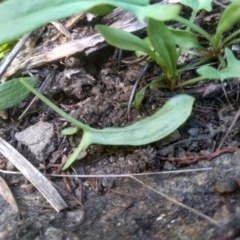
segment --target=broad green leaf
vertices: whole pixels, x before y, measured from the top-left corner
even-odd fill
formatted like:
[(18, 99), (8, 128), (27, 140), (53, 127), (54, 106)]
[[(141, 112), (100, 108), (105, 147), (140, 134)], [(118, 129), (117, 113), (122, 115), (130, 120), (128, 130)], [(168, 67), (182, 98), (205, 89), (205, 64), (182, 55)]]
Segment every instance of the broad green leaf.
[(220, 20), (219, 20), (215, 36), (214, 35), (213, 44), (214, 46), (218, 46), (221, 41), (221, 36), (222, 38), (223, 33), (231, 29), (236, 23), (240, 21), (240, 0), (234, 0), (224, 11), (221, 16)]
[(240, 71), (239, 73), (240, 65), (240, 61), (235, 58), (231, 50), (227, 48), (226, 47), (225, 54), (226, 52), (227, 63), (227, 67), (221, 70), (218, 70), (210, 66), (206, 66), (200, 67), (197, 71), (198, 73), (204, 77), (212, 79), (219, 79), (222, 81), (229, 78), (239, 78), (240, 76)]
[(161, 139), (165, 137), (174, 131), (186, 121), (191, 112), (194, 99), (193, 97), (184, 94), (175, 96), (167, 101), (161, 109), (151, 116), (141, 120), (129, 126), (120, 128), (105, 128), (101, 130), (92, 128), (78, 121), (63, 111), (23, 80), (19, 80), (40, 99), (61, 116), (84, 132), (80, 144), (73, 154), (68, 160), (63, 169), (67, 169), (76, 159), (79, 154), (92, 144), (113, 145), (131, 145), (135, 146), (148, 144)]
[(167, 70), (165, 73), (166, 73), (168, 78), (171, 79), (176, 77), (177, 75), (177, 54), (175, 42), (174, 38), (171, 32), (166, 25), (162, 22), (151, 19), (149, 19), (147, 31), (148, 31), (148, 36), (151, 43), (154, 48), (159, 55), (163, 63)]
[(95, 27), (97, 31), (101, 33), (101, 34), (108, 43), (118, 48), (131, 51), (139, 51), (143, 52), (147, 54), (153, 58), (156, 59), (156, 55), (145, 42), (145, 41), (134, 35), (130, 33), (123, 30), (110, 27), (102, 25), (96, 25)]
[(181, 4), (191, 7), (194, 11), (198, 12), (197, 11), (205, 9), (206, 10), (210, 12), (211, 10), (212, 12), (211, 0), (178, 0), (177, 2), (183, 3)]
[[(0, 111), (6, 109), (10, 108), (14, 106), (26, 98), (30, 92), (30, 91), (23, 86), (20, 82), (20, 78), (16, 78), (1, 84), (0, 85)], [(24, 78), (24, 79), (30, 86), (34, 86), (36, 84), (37, 80), (37, 78), (31, 78), (33, 77), (29, 78)]]
[(202, 49), (203, 48), (199, 43), (197, 38), (195, 34), (191, 32), (184, 30), (174, 29), (170, 28), (170, 30), (174, 38), (175, 42), (175, 44), (179, 46), (181, 48), (185, 49), (198, 48)]
[(171, 19), (177, 15), (180, 10), (179, 6), (160, 6), (158, 7), (150, 6), (148, 0), (134, 0), (130, 1), (126, 0), (50, 0), (41, 0), (21, 1), (21, 7), (19, 7), (19, 0), (8, 0), (0, 4), (0, 31), (1, 33), (0, 44), (14, 40), (26, 33), (36, 29), (51, 21), (65, 18), (82, 12), (91, 11), (102, 14), (102, 13), (111, 10), (108, 7), (106, 11), (106, 6), (119, 7), (131, 12), (136, 15), (140, 22), (143, 22), (145, 17), (152, 17), (162, 21)]

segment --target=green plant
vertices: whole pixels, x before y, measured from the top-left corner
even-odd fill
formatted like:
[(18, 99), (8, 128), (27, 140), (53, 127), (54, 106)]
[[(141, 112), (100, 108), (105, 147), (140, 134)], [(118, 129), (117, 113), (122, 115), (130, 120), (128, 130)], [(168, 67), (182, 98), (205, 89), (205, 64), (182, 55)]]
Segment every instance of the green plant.
[[(139, 108), (144, 97), (145, 90), (149, 87), (152, 88), (163, 87), (168, 88), (173, 91), (177, 88), (200, 81), (207, 79), (209, 79), (209, 75), (204, 73), (201, 68), (197, 71), (201, 76), (179, 83), (177, 81), (179, 74), (188, 70), (202, 65), (206, 62), (213, 59), (218, 59), (221, 64), (222, 68), (227, 67), (223, 57), (224, 51), (226, 47), (237, 42), (240, 42), (240, 38), (234, 38), (240, 34), (240, 30), (237, 30), (225, 38), (223, 37), (224, 33), (233, 27), (240, 19), (240, 0), (233, 1), (226, 9), (223, 13), (217, 26), (216, 33), (212, 36), (193, 22), (198, 11), (202, 9), (210, 11), (211, 9), (211, 2), (207, 0), (198, 0), (194, 1), (188, 0), (180, 0), (179, 2), (185, 4), (193, 9), (190, 21), (179, 16), (175, 17), (175, 20), (187, 26), (186, 30), (178, 30), (167, 27), (164, 23), (153, 19), (149, 19), (147, 29), (148, 38), (141, 39), (130, 33), (125, 33), (121, 30), (108, 27), (107, 26), (97, 25), (96, 28), (110, 44), (121, 49), (135, 51), (139, 57), (139, 55), (149, 55), (148, 60), (152, 61), (153, 59), (159, 65), (163, 72), (163, 76), (157, 78), (140, 90), (136, 95), (134, 103), (134, 107), (138, 109)], [(178, 54), (183, 51), (188, 52), (188, 53), (199, 57), (198, 61), (179, 69), (177, 67)], [(199, 42), (194, 32), (196, 32), (206, 39), (208, 40), (209, 47), (202, 46)], [(234, 75), (236, 78), (236, 71), (232, 74), (233, 69), (228, 67), (224, 70), (227, 72), (226, 76)]]
[[(13, 106), (23, 100), (27, 95), (31, 91), (55, 111), (75, 126), (75, 127), (63, 130), (63, 134), (70, 135), (75, 133), (81, 129), (83, 132), (83, 136), (78, 148), (69, 159), (65, 165), (64, 169), (68, 168), (75, 160), (81, 151), (83, 151), (91, 144), (124, 145), (144, 145), (163, 138), (168, 135), (176, 129), (187, 119), (190, 114), (194, 100), (191, 96), (181, 95), (175, 97), (171, 99), (158, 111), (154, 115), (123, 128), (107, 128), (100, 130), (95, 129), (76, 120), (64, 112), (41, 94), (34, 89), (33, 87), (36, 82), (36, 78), (23, 78), (11, 80), (0, 85), (0, 110)], [(93, 12), (99, 14), (103, 14), (112, 10), (115, 6), (120, 7), (132, 12), (138, 17), (139, 21), (143, 22), (144, 18), (151, 18), (157, 20), (169, 20), (176, 16), (180, 9), (178, 6), (152, 6), (148, 4), (148, 0), (120, 0), (116, 1), (110, 0), (90, 0), (86, 1), (74, 0), (55, 0), (51, 1), (45, 0), (34, 0), (30, 2), (24, 1), (19, 9), (17, 0), (8, 0), (0, 5), (0, 32), (1, 30), (0, 44), (17, 38), (27, 32), (33, 30), (50, 21), (63, 18), (84, 11)], [(176, 70), (172, 64), (170, 58), (166, 66), (169, 78), (174, 78)], [(157, 58), (161, 64), (162, 60), (160, 56)], [(163, 26), (167, 32), (169, 30)], [(168, 48), (167, 53), (171, 50)]]
[[(18, 78), (16, 78), (1, 84), (0, 85), (0, 111), (3, 110), (10, 108), (14, 106), (26, 98), (29, 94), (29, 90), (21, 84), (20, 79)], [(31, 78), (25, 78), (25, 80), (30, 86), (34, 86), (38, 80), (35, 78), (29, 77)]]
[(11, 42), (13, 43), (6, 43), (1, 45), (0, 48), (0, 59), (5, 58), (3, 57), (7, 57), (6, 56), (15, 44), (15, 42)]
[(134, 146), (143, 145), (162, 139), (171, 133), (184, 123), (191, 113), (194, 98), (184, 94), (176, 96), (167, 101), (161, 109), (151, 116), (141, 120), (129, 126), (120, 128), (105, 128), (100, 130), (92, 128), (73, 118), (59, 108), (36, 90), (24, 79), (20, 79), (20, 81), (23, 85), (57, 113), (75, 126), (74, 128), (65, 129), (62, 133), (66, 135), (71, 135), (81, 130), (83, 131), (82, 139), (78, 147), (68, 160), (66, 164), (64, 165), (63, 170), (67, 169), (76, 159), (81, 152), (85, 150), (90, 144), (115, 145), (130, 145)]

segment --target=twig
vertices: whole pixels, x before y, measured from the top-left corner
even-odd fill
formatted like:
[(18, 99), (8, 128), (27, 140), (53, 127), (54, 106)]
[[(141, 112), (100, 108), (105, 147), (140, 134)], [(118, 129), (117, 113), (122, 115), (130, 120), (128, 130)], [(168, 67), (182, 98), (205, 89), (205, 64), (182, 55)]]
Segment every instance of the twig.
[(233, 127), (240, 115), (240, 107), (239, 109), (236, 113), (232, 121), (232, 122), (223, 138), (222, 139), (217, 149), (218, 150), (220, 150), (223, 144), (231, 131)]
[(2, 77), (8, 67), (11, 63), (22, 48), (28, 39), (30, 37), (31, 33), (28, 33), (24, 35), (18, 42), (14, 47), (10, 53), (8, 55), (2, 64), (1, 63), (0, 70), (0, 78)]
[(128, 114), (128, 118), (130, 118), (130, 111), (133, 99), (138, 85), (140, 80), (141, 80), (143, 76), (147, 70), (149, 66), (149, 63), (147, 63), (142, 70), (139, 75), (132, 89), (132, 90), (128, 104), (127, 112)]
[(64, 35), (70, 40), (72, 40), (72, 36), (71, 34), (64, 25), (57, 21), (52, 21), (51, 24), (55, 26), (59, 32), (60, 32)]
[[(122, 177), (141, 176), (157, 175), (162, 174), (168, 174), (177, 173), (175, 174), (182, 173), (194, 172), (203, 171), (210, 171), (213, 169), (211, 168), (200, 168), (198, 169), (193, 169), (179, 170), (171, 171), (153, 172), (144, 173), (128, 174), (102, 174), (96, 175), (94, 174), (90, 175), (70, 174), (72, 175), (64, 174), (48, 174), (47, 176), (59, 177), (63, 177), (76, 178), (76, 177), (81, 178), (102, 178), (107, 177), (111, 178)], [(13, 171), (9, 171), (0, 169), (0, 172), (12, 174), (22, 174), (21, 172)]]
[(214, 224), (218, 226), (219, 226), (218, 222), (211, 218), (196, 210), (192, 208), (191, 208), (175, 199), (155, 189), (150, 186), (147, 185), (143, 182), (139, 180), (133, 176), (131, 176), (131, 178), (145, 187), (153, 191), (162, 196), (166, 199), (186, 209), (198, 215), (207, 220), (213, 224)]
[(238, 146), (231, 146), (233, 147), (228, 147), (221, 150), (219, 149), (212, 153), (205, 155), (193, 156), (175, 157), (166, 157), (158, 156), (159, 159), (162, 160), (166, 161), (177, 162), (181, 165), (188, 165), (196, 162), (202, 160), (210, 160), (224, 153), (227, 153), (236, 151), (238, 148)]
[(121, 60), (122, 63), (129, 65), (133, 65), (138, 64), (147, 59), (148, 57), (148, 55), (145, 55), (140, 58), (138, 58), (136, 59), (131, 61), (125, 60)]

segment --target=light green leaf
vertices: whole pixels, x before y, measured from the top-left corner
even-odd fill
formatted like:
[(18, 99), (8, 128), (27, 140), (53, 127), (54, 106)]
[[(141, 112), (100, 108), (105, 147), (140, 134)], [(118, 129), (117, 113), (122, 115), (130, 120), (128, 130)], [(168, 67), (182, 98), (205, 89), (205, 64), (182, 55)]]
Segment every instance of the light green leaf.
[(223, 33), (231, 29), (236, 23), (240, 21), (240, 0), (234, 0), (224, 11), (221, 16), (220, 20), (219, 20), (215, 36), (214, 35), (213, 44), (214, 46), (218, 46), (221, 41), (221, 36), (222, 38)]
[[(23, 86), (20, 82), (20, 78), (16, 78), (1, 84), (0, 85), (0, 111), (3, 110), (10, 108), (14, 106), (26, 98), (30, 91)], [(37, 80), (37, 78), (31, 78), (33, 77), (29, 78), (24, 78), (24, 79), (30, 86), (34, 86), (36, 84)]]
[(78, 121), (63, 111), (23, 80), (20, 81), (40, 99), (61, 116), (74, 125), (83, 131), (82, 139), (80, 144), (73, 154), (68, 160), (63, 169), (67, 169), (76, 159), (79, 154), (92, 144), (113, 145), (132, 145), (134, 146), (143, 145), (162, 139), (174, 131), (186, 121), (191, 112), (194, 99), (193, 97), (184, 94), (175, 96), (167, 101), (161, 109), (151, 116), (137, 122), (129, 126), (120, 128), (105, 128), (101, 130), (92, 128)]
[(19, 0), (8, 0), (0, 4), (0, 31), (1, 33), (0, 44), (14, 40), (20, 37), (24, 34), (38, 28), (51, 21), (65, 18), (82, 12), (90, 11), (101, 14), (110, 10), (110, 8), (106, 8), (106, 6), (120, 7), (135, 14), (142, 23), (146, 17), (152, 17), (161, 20), (168, 20), (176, 16), (180, 10), (179, 6), (160, 6), (158, 7), (150, 6), (148, 0), (134, 0), (130, 1), (126, 0), (50, 0), (41, 0), (21, 1), (21, 7), (19, 7)]
[(64, 129), (62, 131), (63, 136), (64, 135), (72, 135), (78, 132), (80, 130), (76, 127), (72, 127)]
[[(181, 8), (179, 6), (175, 5), (149, 5), (140, 9), (140, 7), (138, 13), (135, 12), (135, 15), (138, 16), (144, 16), (142, 19), (139, 17), (138, 18), (141, 23), (144, 19), (144, 17), (147, 18), (154, 19), (160, 21), (168, 21), (172, 19), (177, 16), (180, 12)], [(126, 10), (128, 10), (127, 8)]]
[(177, 54), (175, 42), (174, 38), (171, 32), (168, 28), (163, 22), (157, 21), (153, 19), (149, 19), (147, 31), (148, 31), (148, 36), (151, 43), (154, 48), (159, 55), (161, 59), (162, 63), (166, 68), (167, 70), (164, 72), (166, 73), (168, 78), (170, 79), (174, 79), (177, 75)]
[(203, 48), (199, 43), (197, 38), (195, 34), (191, 32), (184, 30), (175, 29), (169, 28), (174, 38), (175, 42), (175, 44), (179, 46), (180, 48), (187, 49), (196, 48), (203, 49)]
[(231, 50), (227, 48), (226, 47), (225, 54), (226, 52), (227, 63), (227, 67), (221, 70), (218, 70), (214, 68), (209, 66), (205, 66), (201, 67), (197, 70), (198, 73), (204, 77), (212, 79), (219, 79), (222, 81), (229, 78), (239, 78), (240, 76), (240, 71), (239, 73), (240, 65), (240, 61), (235, 58)]
[(197, 11), (205, 9), (206, 10), (210, 12), (211, 10), (212, 12), (211, 0), (179, 0), (177, 1), (185, 5), (191, 7), (194, 11), (198, 12)]

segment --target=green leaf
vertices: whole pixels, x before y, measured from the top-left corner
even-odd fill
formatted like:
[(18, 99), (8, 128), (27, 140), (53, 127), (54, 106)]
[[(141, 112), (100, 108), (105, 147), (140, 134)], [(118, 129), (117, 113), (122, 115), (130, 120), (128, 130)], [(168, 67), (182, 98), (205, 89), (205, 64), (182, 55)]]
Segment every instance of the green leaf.
[[(149, 47), (153, 52), (154, 48), (153, 48), (148, 37), (147, 37), (143, 39), (142, 39)], [(136, 52), (135, 50), (135, 55), (138, 57), (145, 56), (146, 54), (146, 53), (139, 50), (137, 50)]]
[(145, 85), (140, 91), (138, 91), (134, 99), (134, 105), (133, 103), (134, 108), (139, 109), (140, 109), (142, 102), (144, 98), (146, 89), (149, 87), (149, 84)]
[(51, 21), (65, 18), (82, 12), (91, 11), (102, 14), (104, 11), (107, 12), (111, 9), (108, 7), (106, 10), (106, 6), (118, 7), (122, 8), (135, 14), (141, 23), (147, 17), (152, 17), (161, 20), (168, 20), (176, 16), (180, 10), (180, 6), (160, 6), (158, 7), (150, 6), (148, 0), (72, 0), (41, 0), (21, 1), (21, 7), (19, 7), (19, 0), (8, 0), (0, 4), (0, 29), (1, 35), (0, 44), (14, 40), (20, 37), (24, 34), (32, 31)]
[(226, 52), (227, 63), (227, 67), (221, 70), (218, 70), (210, 66), (206, 66), (200, 67), (197, 71), (199, 74), (206, 78), (215, 79), (219, 79), (222, 81), (229, 78), (239, 78), (240, 76), (239, 67), (240, 69), (240, 61), (235, 58), (231, 50), (227, 48), (226, 47), (225, 54)]
[(76, 127), (70, 127), (72, 128), (67, 128), (62, 130), (62, 134), (65, 135), (72, 135), (78, 132), (80, 130)]
[(223, 33), (231, 29), (236, 23), (240, 21), (240, 0), (234, 0), (224, 11), (221, 16), (220, 20), (219, 20), (215, 36), (214, 35), (213, 44), (214, 46), (218, 46), (221, 41), (221, 36), (222, 38)]
[(187, 49), (196, 48), (203, 49), (203, 48), (199, 43), (197, 38), (195, 34), (191, 32), (184, 30), (175, 29), (169, 28), (174, 38), (175, 42), (175, 44), (179, 46), (180, 48)]
[(114, 7), (109, 5), (100, 5), (102, 6), (97, 6), (90, 9), (88, 11), (93, 14), (101, 16), (104, 15), (108, 14), (113, 11)]
[(40, 99), (61, 116), (78, 128), (83, 129), (83, 136), (80, 144), (73, 154), (68, 160), (63, 169), (67, 169), (75, 160), (79, 154), (92, 144), (113, 145), (132, 145), (134, 146), (143, 145), (162, 139), (174, 131), (186, 121), (191, 112), (194, 99), (193, 97), (184, 94), (176, 96), (168, 100), (161, 109), (151, 116), (141, 120), (129, 126), (120, 128), (105, 128), (101, 130), (92, 128), (78, 121), (63, 111), (23, 80), (19, 80)]
[(198, 12), (197, 11), (205, 9), (206, 10), (210, 12), (211, 11), (212, 11), (211, 1), (209, 0), (179, 0), (177, 1), (185, 5), (191, 7), (194, 11)]
[[(160, 21), (168, 21), (172, 19), (177, 16), (180, 12), (181, 8), (177, 5), (149, 5), (140, 9), (139, 7), (139, 11), (137, 14), (135, 11), (135, 15), (138, 16), (143, 16), (146, 18), (154, 19)], [(144, 18), (138, 18), (140, 22), (143, 22)], [(128, 10), (127, 8), (126, 10)]]
[(145, 53), (149, 55), (154, 58), (156, 58), (155, 54), (145, 42), (145, 41), (134, 35), (130, 33), (123, 30), (110, 27), (102, 25), (96, 25), (95, 27), (97, 31), (101, 33), (101, 34), (108, 43), (118, 48), (131, 51), (140, 51)]
[(164, 72), (167, 74), (168, 79), (174, 79), (177, 75), (177, 54), (175, 42), (174, 38), (171, 32), (166, 25), (162, 22), (151, 19), (149, 19), (147, 32), (148, 30), (148, 36), (151, 43), (154, 48), (159, 55), (161, 59), (162, 63), (166, 67), (167, 71)]
[[(1, 84), (0, 85), (0, 111), (6, 109), (10, 108), (14, 106), (26, 98), (30, 92), (30, 91), (23, 86), (20, 82), (20, 78), (16, 78)], [(33, 77), (29, 78), (24, 78), (24, 79), (30, 86), (34, 86), (36, 84), (37, 80), (37, 78), (31, 78)]]

